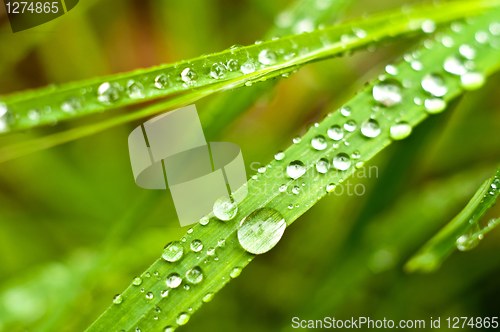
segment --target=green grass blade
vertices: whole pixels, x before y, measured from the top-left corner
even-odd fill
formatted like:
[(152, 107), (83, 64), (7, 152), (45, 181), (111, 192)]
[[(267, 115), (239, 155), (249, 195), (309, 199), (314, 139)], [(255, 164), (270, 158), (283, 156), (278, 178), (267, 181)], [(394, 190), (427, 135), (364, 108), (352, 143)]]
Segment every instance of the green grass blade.
[[(231, 221), (223, 222), (212, 216), (207, 225), (197, 224), (180, 240), (185, 254), (179, 261), (170, 264), (159, 258), (121, 295), (122, 303), (112, 305), (88, 330), (99, 331), (111, 328), (156, 330), (169, 326), (175, 327), (186, 323), (191, 314), (240, 272), (255, 256), (245, 251), (241, 246), (236, 235), (241, 220), (257, 209), (265, 207), (279, 211), (288, 226), (336, 186), (341, 183), (392, 142), (403, 138), (409, 134), (412, 128), (421, 122), (431, 114), (443, 111), (447, 102), (461, 94), (466, 89), (476, 88), (484, 82), (483, 77), (498, 69), (500, 65), (500, 37), (493, 28), (486, 43), (475, 41), (476, 31), (487, 31), (498, 18), (499, 13), (496, 9), (487, 15), (472, 19), (460, 24), (460, 28), (449, 29), (437, 35), (435, 40), (427, 40), (423, 47), (401, 62), (387, 69), (388, 73), (370, 84), (344, 106), (341, 112), (335, 112), (326, 117), (322, 122), (313, 126), (303, 137), (284, 152), (284, 159), (274, 160), (248, 182), (248, 195), (239, 205), (237, 215)], [(446, 73), (442, 64), (451, 56), (456, 56), (460, 53), (471, 53), (474, 49), (474, 60), (469, 63), (469, 69), (474, 66), (476, 80), (471, 81), (470, 73), (459, 76)], [(297, 179), (290, 179), (286, 171), (288, 165), (297, 159), (304, 164), (305, 173)], [(192, 285), (183, 278), (193, 266), (200, 266), (204, 276), (203, 281)], [(170, 289), (167, 295), (165, 280), (172, 273), (176, 273), (184, 279), (179, 287)], [(336, 141), (327, 138), (329, 129), (335, 125), (343, 126), (343, 139)], [(192, 252), (189, 247), (193, 240), (200, 240), (204, 246), (201, 252)], [(325, 174), (317, 171), (319, 163), (324, 158), (331, 167)], [(444, 36), (453, 40), (453, 45), (443, 41)], [(469, 45), (465, 51), (464, 44)]]
[(214, 54), (172, 64), (120, 74), (14, 94), (2, 98), (2, 116), (0, 126), (4, 132), (30, 128), (53, 123), (83, 115), (101, 112), (123, 106), (141, 103), (150, 100), (185, 93), (196, 99), (205, 96), (207, 88), (214, 91), (225, 90), (273, 78), (307, 63), (340, 54), (348, 50), (356, 49), (371, 43), (420, 29), (422, 22), (432, 20), (436, 23), (445, 22), (479, 13), (488, 8), (498, 6), (500, 1), (459, 1), (441, 5), (430, 5), (418, 7), (411, 11), (403, 12), (399, 11), (377, 15), (371, 18), (331, 27), (306, 34), (294, 35), (249, 46), (230, 49)]
[(493, 177), (485, 181), (460, 213), (436, 235), (424, 245), (422, 249), (413, 257), (408, 261), (405, 267), (408, 272), (431, 272), (437, 269), (448, 256), (456, 249), (464, 251), (474, 248), (485, 235), (498, 225), (498, 219), (492, 219), (485, 228), (479, 226), (480, 220), (489, 209), (495, 204), (500, 192), (500, 168)]

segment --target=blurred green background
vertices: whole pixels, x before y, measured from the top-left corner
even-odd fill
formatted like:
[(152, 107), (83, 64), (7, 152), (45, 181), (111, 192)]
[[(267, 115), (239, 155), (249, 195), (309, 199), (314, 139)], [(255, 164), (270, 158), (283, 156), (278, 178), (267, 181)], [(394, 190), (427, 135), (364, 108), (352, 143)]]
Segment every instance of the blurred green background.
[[(483, 180), (492, 175), (500, 157), (500, 120), (498, 92), (500, 75), (495, 75), (481, 91), (469, 93), (452, 104), (449, 111), (425, 121), (407, 140), (394, 144), (373, 160), (371, 176), (350, 179), (351, 186), (359, 184), (357, 193), (340, 195), (331, 193), (292, 226), (273, 252), (257, 258), (179, 331), (266, 331), (291, 330), (291, 318), (319, 319), (325, 316), (403, 319), (456, 316), (500, 316), (500, 231), (491, 232), (474, 251), (453, 254), (437, 272), (427, 275), (405, 273), (402, 266), (414, 252), (461, 210)], [(86, 328), (134, 278), (159, 256), (164, 245), (185, 232), (178, 224), (169, 192), (143, 190), (135, 185), (128, 160), (127, 135), (138, 123), (134, 123), (0, 164), (0, 331), (79, 331)], [(10, 30), (3, 6), (0, 10), (0, 94), (172, 62), (224, 49), (235, 44), (249, 44), (261, 38), (290, 1), (243, 0), (147, 1), (86, 1), (56, 20), (39, 27), (14, 34)], [(290, 139), (305, 132), (306, 128), (349, 98), (371, 78), (375, 77), (389, 62), (405, 52), (415, 40), (406, 39), (341, 58), (311, 64), (278, 83), (216, 137), (241, 145), (249, 175), (290, 143)], [(0, 138), (2, 145), (101, 120), (107, 115), (101, 115)], [(351, 1), (344, 18), (401, 6), (409, 1), (362, 1)], [(200, 114), (211, 103), (213, 96), (196, 103)], [(496, 206), (484, 220), (500, 215)]]

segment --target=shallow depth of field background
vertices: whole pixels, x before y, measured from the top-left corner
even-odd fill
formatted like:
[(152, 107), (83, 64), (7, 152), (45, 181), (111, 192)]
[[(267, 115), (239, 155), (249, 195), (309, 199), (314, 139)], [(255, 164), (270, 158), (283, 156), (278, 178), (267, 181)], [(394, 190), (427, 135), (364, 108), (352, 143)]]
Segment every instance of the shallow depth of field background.
[[(467, 93), (444, 113), (428, 119), (407, 139), (391, 146), (371, 162), (371, 177), (359, 176), (320, 202), (290, 227), (276, 248), (256, 260), (190, 319), (183, 331), (264, 331), (289, 330), (292, 316), (313, 319), (331, 316), (342, 318), (364, 316), (393, 319), (417, 319), (442, 316), (498, 316), (500, 312), (500, 229), (490, 233), (474, 251), (453, 254), (435, 274), (406, 274), (402, 268), (407, 259), (461, 209), (500, 160), (500, 102), (498, 98), (500, 75), (495, 75), (481, 91)], [(139, 123), (133, 123), (0, 165), (0, 331), (81, 331), (111, 304), (112, 297), (120, 292), (159, 256), (165, 243), (183, 236), (168, 192), (143, 190), (135, 185), (128, 160), (127, 135)], [(16, 91), (172, 62), (227, 48), (235, 44), (249, 44), (261, 38), (289, 1), (248, 0), (244, 1), (108, 1), (84, 0), (63, 17), (37, 28), (12, 35), (2, 6), (0, 10), (0, 95)], [(341, 104), (384, 69), (385, 65), (406, 51), (415, 40), (404, 39), (346, 57), (309, 65), (279, 83), (216, 137), (207, 138), (234, 142), (241, 146), (249, 176), (256, 171), (258, 163), (267, 163), (276, 151), (287, 147), (292, 139)], [(106, 117), (101, 115), (1, 138), (0, 144), (61, 130)], [(363, 1), (354, 1), (345, 18), (400, 6), (402, 1)], [(207, 97), (196, 104), (200, 113), (212, 99)], [(487, 217), (500, 217), (496, 206)]]

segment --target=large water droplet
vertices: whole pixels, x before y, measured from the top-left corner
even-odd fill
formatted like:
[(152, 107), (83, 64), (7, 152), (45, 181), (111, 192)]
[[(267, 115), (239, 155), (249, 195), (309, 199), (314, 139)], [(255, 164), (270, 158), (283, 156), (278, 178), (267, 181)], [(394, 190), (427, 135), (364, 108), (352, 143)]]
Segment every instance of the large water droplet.
[(118, 294), (113, 297), (113, 301), (111, 301), (115, 304), (121, 304), (123, 302), (123, 298), (121, 294)]
[(426, 110), (429, 114), (436, 114), (441, 112), (445, 110), (447, 105), (445, 100), (438, 98), (432, 98), (430, 99), (426, 99), (424, 102), (424, 106)]
[(174, 272), (168, 275), (165, 281), (167, 286), (168, 287), (174, 289), (172, 288), (176, 288), (182, 283), (182, 279), (179, 274)]
[(129, 80), (127, 83), (126, 92), (129, 97), (133, 99), (137, 99), (144, 98), (144, 86), (139, 82), (133, 80)]
[(443, 69), (447, 72), (454, 75), (462, 75), (466, 73), (467, 69), (465, 61), (461, 58), (457, 56), (453, 55), (446, 58), (443, 65)]
[(324, 174), (325, 174), (328, 172), (330, 165), (330, 164), (327, 159), (323, 158), (319, 159), (316, 164), (316, 169), (319, 173)]
[(326, 149), (328, 144), (325, 137), (321, 135), (316, 135), (311, 141), (311, 145), (315, 150), (319, 150), (320, 151)]
[(286, 169), (286, 173), (290, 178), (295, 179), (299, 178), (303, 175), (304, 175), (306, 171), (306, 167), (301, 160), (295, 160), (291, 162), (290, 162)]
[(199, 266), (195, 266), (186, 272), (185, 276), (187, 281), (192, 284), (196, 284), (200, 283), (203, 279), (203, 273), (200, 267)]
[(111, 82), (104, 82), (98, 87), (97, 91), (97, 95), (98, 101), (104, 104), (111, 104), (119, 100), (120, 96), (120, 92), (121, 88), (119, 84), (115, 82), (109, 83)]
[(400, 122), (395, 124), (390, 127), (390, 137), (394, 140), (401, 140), (407, 137), (411, 134), (412, 130), (412, 127), (406, 122)]
[(169, 78), (165, 73), (164, 75), (163, 73), (156, 76), (154, 82), (154, 86), (158, 89), (166, 89), (169, 85)]
[(402, 103), (402, 95), (400, 86), (398, 82), (393, 80), (386, 80), (388, 81), (381, 82), (373, 86), (372, 93), (374, 99), (381, 104), (387, 107), (390, 107)]
[(272, 249), (280, 240), (286, 228), (286, 223), (282, 215), (277, 211), (271, 208), (261, 208), (254, 211), (243, 219), (237, 232), (239, 243), (247, 252), (254, 254), (262, 254)]
[(255, 66), (254, 62), (250, 60), (248, 60), (241, 65), (240, 69), (243, 74), (249, 74), (255, 72), (256, 69)]
[(210, 75), (212, 78), (217, 79), (223, 78), (225, 74), (226, 68), (223, 63), (214, 63), (211, 68)]
[(195, 83), (198, 77), (197, 73), (192, 69), (188, 67), (187, 67), (183, 69), (180, 75), (183, 82), (189, 85), (191, 85)]
[(197, 239), (196, 239), (192, 241), (190, 245), (190, 249), (194, 252), (200, 252), (203, 248), (203, 244), (201, 240)]
[(221, 220), (226, 221), (233, 219), (236, 215), (238, 211), (238, 207), (236, 202), (232, 201), (229, 197), (222, 197), (218, 199), (214, 202), (213, 208), (213, 212), (216, 217)]
[(140, 277), (135, 277), (132, 282), (132, 283), (134, 286), (138, 286), (142, 284), (142, 278)]
[(276, 63), (277, 59), (276, 53), (273, 51), (266, 49), (263, 50), (259, 52), (258, 58), (259, 62), (264, 65), (271, 65), (275, 63)]
[(165, 247), (162, 254), (162, 258), (166, 261), (170, 262), (174, 262), (178, 261), (182, 258), (184, 251), (182, 244), (178, 241), (173, 241), (168, 244)]
[(188, 313), (184, 312), (181, 312), (176, 319), (176, 323), (181, 326), (187, 324), (190, 318), (190, 315)]
[(348, 170), (351, 165), (351, 161), (349, 156), (345, 153), (338, 153), (333, 159), (333, 167), (337, 169), (338, 170), (343, 171)]
[(468, 44), (464, 44), (459, 47), (459, 53), (464, 57), (467, 59), (471, 60), (475, 58), (476, 54), (476, 50), (470, 45)]
[(480, 242), (480, 238), (476, 236), (473, 234), (469, 235), (463, 235), (459, 237), (456, 241), (456, 245), (458, 250), (463, 251), (468, 251), (473, 249), (478, 246)]
[(355, 131), (357, 127), (357, 125), (355, 121), (353, 120), (347, 120), (343, 127), (346, 131), (351, 132)]
[(380, 134), (381, 130), (379, 125), (377, 121), (373, 119), (370, 119), (366, 121), (361, 125), (361, 132), (365, 137), (372, 138), (376, 137)]
[(344, 137), (344, 133), (342, 128), (338, 125), (332, 125), (327, 131), (327, 133), (328, 137), (335, 141), (339, 141), (340, 140)]
[(485, 77), (482, 73), (478, 72), (468, 72), (460, 76), (461, 86), (466, 90), (474, 90), (478, 89), (484, 85), (485, 81)]
[(441, 97), (445, 95), (448, 91), (448, 87), (446, 85), (444, 80), (440, 75), (433, 73), (425, 75), (421, 82), (421, 85), (424, 90), (432, 95), (436, 97)]

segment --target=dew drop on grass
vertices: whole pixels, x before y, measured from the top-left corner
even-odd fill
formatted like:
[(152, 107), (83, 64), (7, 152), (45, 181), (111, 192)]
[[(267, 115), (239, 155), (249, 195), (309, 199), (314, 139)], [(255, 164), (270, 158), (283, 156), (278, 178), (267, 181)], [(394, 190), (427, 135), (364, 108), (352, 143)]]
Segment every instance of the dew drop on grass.
[(298, 160), (294, 160), (288, 164), (287, 169), (286, 167), (286, 172), (289, 177), (293, 179), (297, 179), (304, 175), (306, 171), (306, 167), (302, 161)]
[(301, 142), (301, 137), (297, 137), (299, 136), (295, 137), (292, 139), (292, 143), (295, 144), (297, 144)]
[(132, 283), (134, 286), (138, 286), (142, 284), (142, 278), (138, 277), (135, 277), (132, 282)]
[(133, 80), (129, 80), (127, 83), (126, 92), (129, 97), (133, 99), (137, 99), (144, 98), (144, 86), (139, 82)]
[(348, 170), (351, 165), (351, 161), (349, 156), (345, 153), (338, 153), (333, 159), (333, 167), (338, 170), (343, 171)]
[(326, 138), (322, 135), (318, 135), (311, 139), (311, 146), (316, 150), (320, 151), (326, 149), (328, 144), (327, 143)]
[(325, 189), (327, 193), (330, 193), (334, 191), (336, 187), (336, 185), (332, 183), (331, 183), (327, 185), (326, 185)]
[(258, 55), (258, 60), (261, 64), (266, 65), (271, 65), (275, 63), (276, 63), (277, 59), (276, 53), (273, 51), (267, 49), (263, 49)]
[(160, 296), (163, 298), (167, 297), (169, 294), (169, 290), (165, 290), (167, 289), (163, 290), (160, 292)]
[(203, 248), (203, 244), (201, 240), (197, 239), (196, 239), (192, 241), (190, 245), (190, 249), (194, 252), (200, 252)]
[(344, 115), (342, 116), (347, 117), (351, 115), (352, 111), (352, 109), (348, 106), (343, 106), (345, 107), (341, 107), (340, 110), (341, 115)]
[(166, 89), (169, 85), (169, 77), (165, 74), (160, 74), (156, 76), (154, 82), (154, 86), (158, 89)]
[(466, 90), (474, 90), (478, 89), (483, 86), (485, 82), (485, 78), (483, 74), (478, 72), (468, 72), (460, 76), (460, 78), (461, 86)]
[(64, 112), (68, 113), (72, 113), (78, 110), (82, 107), (80, 100), (77, 98), (69, 98), (61, 104), (61, 110)]
[(327, 133), (328, 137), (335, 141), (339, 141), (340, 140), (344, 137), (344, 133), (342, 128), (338, 125), (332, 125), (327, 131)]
[(113, 297), (113, 301), (111, 301), (115, 304), (121, 304), (123, 302), (123, 298), (121, 294), (118, 294)]
[(444, 79), (440, 75), (433, 73), (424, 76), (421, 82), (421, 85), (424, 90), (433, 96), (437, 97), (441, 97), (445, 95), (448, 91), (448, 88), (445, 83)]
[(203, 302), (206, 303), (210, 302), (213, 298), (214, 297), (214, 293), (212, 292), (208, 292), (210, 293), (205, 294), (202, 299)]
[(478, 246), (480, 239), (478, 236), (472, 235), (461, 235), (456, 241), (456, 245), (458, 250), (462, 251), (466, 251), (471, 250)]
[(400, 122), (395, 124), (390, 127), (390, 135), (391, 139), (396, 140), (401, 140), (407, 137), (411, 134), (412, 130), (412, 127), (406, 122)]
[(292, 189), (292, 193), (296, 195), (299, 194), (300, 190), (300, 187), (298, 186), (294, 186)]
[(357, 127), (357, 125), (355, 121), (353, 120), (347, 120), (343, 127), (346, 131), (351, 132), (355, 131)]
[(171, 326), (166, 326), (163, 331), (164, 332), (174, 332), (175, 330), (175, 328)]
[(179, 274), (174, 272), (168, 275), (165, 281), (167, 287), (172, 288), (176, 288), (182, 283), (182, 279)]
[(187, 84), (190, 85), (194, 84), (196, 81), (198, 77), (197, 73), (192, 69), (188, 67), (187, 67), (183, 69), (180, 75), (182, 81)]
[(277, 211), (271, 208), (260, 208), (247, 215), (241, 222), (237, 234), (240, 245), (248, 252), (254, 254), (262, 254), (272, 249), (280, 240), (286, 228), (286, 223), (282, 215)]
[(209, 225), (207, 224), (211, 221), (210, 220), (207, 216), (205, 216), (201, 218), (199, 222), (200, 224), (200, 225), (204, 226)]
[(243, 270), (239, 267), (235, 267), (231, 270), (230, 275), (230, 277), (233, 279), (239, 277), (242, 271)]
[(445, 110), (447, 105), (445, 100), (438, 98), (431, 98), (425, 100), (424, 103), (425, 110), (430, 114), (436, 114), (441, 112)]
[(223, 78), (225, 74), (226, 68), (223, 63), (214, 63), (211, 67), (210, 76), (215, 79), (218, 79)]
[(327, 159), (323, 158), (319, 159), (316, 164), (316, 169), (318, 173), (325, 174), (328, 172), (330, 165), (330, 164)]
[(154, 294), (152, 292), (148, 292), (147, 294), (146, 292), (145, 298), (149, 300), (153, 299), (154, 298)]
[(192, 284), (196, 284), (200, 283), (203, 279), (203, 273), (200, 267), (199, 266), (195, 266), (186, 272), (185, 276), (187, 281)]
[(98, 87), (97, 92), (97, 97), (98, 101), (104, 104), (111, 104), (119, 100), (120, 96), (120, 92), (121, 88), (119, 84), (115, 82), (109, 83), (111, 82), (104, 82)]
[(470, 45), (468, 44), (464, 44), (459, 47), (459, 53), (464, 57), (467, 59), (471, 60), (475, 58), (476, 54), (476, 50)]
[(376, 120), (372, 119), (369, 119), (362, 124), (360, 129), (363, 136), (370, 138), (373, 138), (378, 136), (381, 132), (381, 130), (379, 124)]
[(187, 324), (190, 318), (190, 315), (188, 313), (184, 312), (181, 312), (176, 319), (176, 323), (181, 326)]
[(443, 65), (443, 69), (447, 72), (454, 75), (462, 75), (466, 73), (467, 69), (465, 61), (461, 58), (455, 55), (453, 55), (446, 58)]
[(239, 64), (238, 60), (234, 59), (229, 59), (226, 63), (226, 67), (229, 71), (233, 72), (238, 70), (239, 68)]
[(388, 73), (390, 75), (397, 75), (399, 72), (396, 66), (392, 65), (387, 65), (385, 68), (386, 73)]
[(284, 159), (285, 155), (286, 154), (282, 151), (279, 151), (274, 155), (274, 159), (278, 161), (280, 161)]
[(256, 69), (255, 66), (254, 62), (250, 60), (248, 60), (241, 65), (240, 70), (243, 74), (249, 74), (255, 72)]
[(373, 86), (372, 93), (374, 99), (379, 103), (387, 107), (390, 107), (402, 103), (402, 97), (401, 88), (398, 82), (394, 80), (386, 80), (388, 81), (381, 82)]
[(236, 215), (238, 211), (238, 207), (236, 202), (232, 201), (229, 197), (222, 197), (218, 199), (214, 202), (213, 208), (213, 212), (215, 216), (219, 219), (223, 221), (228, 221), (234, 218)]
[(184, 251), (184, 249), (180, 241), (172, 241), (165, 246), (163, 251), (162, 254), (162, 258), (166, 261), (170, 262), (174, 262), (178, 261), (182, 258)]

